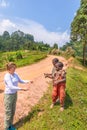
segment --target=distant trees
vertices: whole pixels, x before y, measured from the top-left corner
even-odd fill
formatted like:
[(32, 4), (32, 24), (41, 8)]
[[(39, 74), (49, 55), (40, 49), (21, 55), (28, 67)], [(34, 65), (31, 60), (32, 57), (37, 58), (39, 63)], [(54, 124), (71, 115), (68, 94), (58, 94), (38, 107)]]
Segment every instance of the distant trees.
[(45, 45), (43, 42), (35, 42), (34, 40), (34, 36), (30, 34), (26, 34), (23, 32), (19, 30), (14, 32), (10, 35), (8, 31), (4, 31), (2, 35), (0, 37), (0, 51), (16, 51), (21, 49), (30, 50), (36, 50), (45, 51), (49, 49), (50, 47), (51, 46), (46, 43)]
[(58, 44), (56, 43), (54, 43), (53, 48), (58, 49)]
[(79, 41), (83, 43), (83, 62), (85, 66), (86, 56), (86, 52), (87, 38), (87, 0), (81, 0), (81, 4), (79, 10), (77, 12), (76, 16), (74, 18), (73, 22), (71, 24), (71, 40), (74, 41)]
[(81, 42), (79, 41), (72, 41), (68, 42), (59, 49), (65, 52), (66, 52), (66, 50), (70, 47), (74, 50), (74, 54), (75, 56), (79, 56), (82, 57), (83, 55), (83, 49), (82, 51), (83, 46)]

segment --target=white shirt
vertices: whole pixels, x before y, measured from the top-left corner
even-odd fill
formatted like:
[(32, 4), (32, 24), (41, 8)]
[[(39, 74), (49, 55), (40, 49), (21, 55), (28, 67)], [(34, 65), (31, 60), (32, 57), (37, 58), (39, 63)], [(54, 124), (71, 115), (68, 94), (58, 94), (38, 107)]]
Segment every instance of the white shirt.
[(20, 79), (21, 78), (17, 75), (19, 74), (14, 73), (13, 75), (9, 73), (6, 73), (4, 77), (5, 87), (5, 94), (13, 94), (17, 92), (18, 90), (22, 90), (20, 89), (22, 88), (18, 87), (18, 82), (23, 83), (28, 83), (29, 81), (28, 80), (24, 80)]

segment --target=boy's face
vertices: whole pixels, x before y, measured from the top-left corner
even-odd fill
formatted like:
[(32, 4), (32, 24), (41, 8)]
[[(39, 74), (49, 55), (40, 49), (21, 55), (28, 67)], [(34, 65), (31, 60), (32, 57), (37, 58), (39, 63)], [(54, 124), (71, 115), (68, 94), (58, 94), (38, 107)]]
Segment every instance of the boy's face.
[(54, 67), (55, 67), (56, 63), (57, 62), (52, 62)]
[(60, 66), (57, 64), (55, 64), (55, 67), (57, 71), (61, 70), (62, 68), (62, 66)]

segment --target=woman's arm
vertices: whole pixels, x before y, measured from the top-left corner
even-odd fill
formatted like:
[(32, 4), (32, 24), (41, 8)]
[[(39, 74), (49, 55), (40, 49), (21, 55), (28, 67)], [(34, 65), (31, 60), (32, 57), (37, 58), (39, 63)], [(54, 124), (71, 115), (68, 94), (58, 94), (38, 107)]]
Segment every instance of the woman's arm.
[(23, 83), (28, 83), (32, 81), (28, 80), (22, 80), (17, 74), (18, 82)]

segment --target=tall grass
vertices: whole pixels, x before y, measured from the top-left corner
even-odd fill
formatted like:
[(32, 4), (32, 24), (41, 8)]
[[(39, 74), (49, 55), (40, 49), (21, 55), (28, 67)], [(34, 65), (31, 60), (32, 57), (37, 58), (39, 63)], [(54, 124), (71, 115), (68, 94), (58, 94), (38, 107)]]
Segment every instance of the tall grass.
[(18, 130), (87, 130), (87, 70), (85, 71), (81, 71), (73, 68), (69, 68), (67, 71), (67, 81), (65, 105), (65, 110), (62, 112), (60, 112), (59, 108), (60, 108), (59, 104), (56, 104), (53, 109), (50, 109), (51, 100), (51, 96), (52, 86), (50, 83), (50, 87), (49, 87), (47, 92), (46, 93), (39, 102), (32, 110), (29, 114), (22, 122), (18, 123)]
[(17, 65), (19, 67), (27, 65), (32, 64), (40, 60), (46, 58), (44, 57), (48, 57), (47, 56), (46, 52), (34, 51), (16, 51), (12, 52), (0, 52), (0, 70), (4, 70), (6, 65), (6, 63), (12, 61), (10, 62), (15, 62)]

